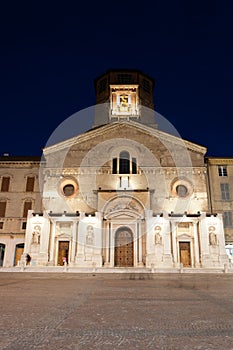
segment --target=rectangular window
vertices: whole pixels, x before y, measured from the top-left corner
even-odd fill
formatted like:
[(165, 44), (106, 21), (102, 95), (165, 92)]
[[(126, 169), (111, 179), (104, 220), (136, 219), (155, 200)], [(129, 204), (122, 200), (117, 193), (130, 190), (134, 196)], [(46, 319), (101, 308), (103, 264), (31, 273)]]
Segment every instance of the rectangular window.
[(143, 88), (144, 90), (149, 93), (151, 90), (151, 86), (149, 81), (145, 79), (144, 78), (142, 82)]
[(10, 177), (3, 177), (2, 179), (1, 188), (1, 192), (8, 192), (9, 190), (10, 181)]
[(29, 210), (33, 209), (32, 208), (32, 202), (31, 201), (28, 201), (24, 202), (23, 217), (27, 217), (28, 211)]
[(26, 229), (27, 222), (22, 222), (22, 229)]
[(117, 158), (113, 158), (112, 165), (112, 174), (117, 174)]
[(99, 82), (99, 93), (100, 93), (106, 90), (107, 84), (107, 79), (105, 78), (103, 79)]
[(3, 222), (0, 222), (0, 229), (3, 229)]
[(132, 75), (130, 74), (117, 74), (117, 83), (122, 84), (132, 84), (133, 82)]
[(132, 174), (137, 174), (137, 163), (136, 158), (133, 157), (132, 160)]
[(224, 227), (232, 227), (232, 212), (230, 211), (225, 212), (223, 213), (223, 217)]
[(33, 192), (34, 188), (34, 186), (35, 178), (33, 177), (27, 177), (26, 190), (26, 192)]
[(227, 183), (222, 183), (221, 185), (220, 183), (221, 191), (222, 200), (230, 200), (229, 184)]
[(1, 201), (0, 204), (0, 217), (5, 217), (6, 207), (6, 201)]
[(219, 176), (222, 176), (220, 177), (225, 176), (223, 177), (227, 176), (227, 166), (218, 166), (218, 172)]

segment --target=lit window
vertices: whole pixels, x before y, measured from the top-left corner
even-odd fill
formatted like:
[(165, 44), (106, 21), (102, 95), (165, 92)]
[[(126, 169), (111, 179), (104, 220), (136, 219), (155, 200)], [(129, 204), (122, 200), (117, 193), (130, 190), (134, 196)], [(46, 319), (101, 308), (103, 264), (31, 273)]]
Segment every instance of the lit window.
[(227, 176), (227, 166), (218, 166), (218, 172), (219, 176), (223, 177), (224, 175), (224, 177)]

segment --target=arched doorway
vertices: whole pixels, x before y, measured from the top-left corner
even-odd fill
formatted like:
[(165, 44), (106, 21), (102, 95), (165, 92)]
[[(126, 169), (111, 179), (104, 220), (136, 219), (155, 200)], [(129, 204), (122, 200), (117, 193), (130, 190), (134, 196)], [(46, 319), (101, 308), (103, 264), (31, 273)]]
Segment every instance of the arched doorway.
[(24, 250), (24, 243), (21, 243), (16, 245), (15, 253), (15, 257), (14, 266), (17, 266), (19, 261), (20, 261), (22, 255)]
[(4, 257), (5, 251), (5, 244), (0, 244), (0, 266), (3, 266)]
[(133, 234), (131, 230), (128, 228), (124, 227), (119, 229), (118, 229), (115, 236), (115, 258), (114, 265), (118, 267), (132, 267), (133, 265), (134, 250), (133, 247)]

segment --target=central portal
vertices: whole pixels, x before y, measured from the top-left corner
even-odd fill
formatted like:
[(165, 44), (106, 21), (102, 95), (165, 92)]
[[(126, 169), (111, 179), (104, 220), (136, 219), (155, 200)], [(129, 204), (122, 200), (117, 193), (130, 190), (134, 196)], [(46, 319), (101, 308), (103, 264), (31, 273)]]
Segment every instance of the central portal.
[(117, 230), (115, 237), (115, 266), (120, 267), (132, 267), (133, 265), (133, 258), (134, 254), (133, 249), (133, 234), (131, 230), (129, 229), (124, 227)]
[(67, 262), (68, 264), (69, 248), (69, 241), (59, 241), (58, 254), (58, 265), (62, 266), (63, 264), (64, 266), (64, 262)]
[(179, 242), (180, 254), (180, 261), (183, 265), (185, 267), (191, 267), (191, 263), (190, 246), (190, 242)]

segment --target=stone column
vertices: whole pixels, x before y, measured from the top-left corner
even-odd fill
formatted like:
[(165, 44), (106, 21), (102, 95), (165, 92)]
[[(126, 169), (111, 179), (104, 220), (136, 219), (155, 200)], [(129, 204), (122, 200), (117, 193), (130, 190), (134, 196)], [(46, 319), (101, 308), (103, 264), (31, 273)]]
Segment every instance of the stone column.
[(113, 232), (112, 223), (110, 223), (110, 235), (109, 233), (110, 239), (110, 265), (112, 267), (114, 267), (114, 247), (115, 243), (114, 240), (114, 236)]
[(196, 267), (200, 267), (200, 263), (199, 248), (198, 234), (197, 229), (197, 222), (194, 222), (193, 225), (194, 242), (194, 266)]
[(57, 224), (56, 220), (53, 220), (52, 223), (51, 237), (50, 252), (50, 256), (49, 261), (51, 265), (51, 263), (55, 264), (55, 250), (54, 252), (55, 247), (55, 243), (56, 227), (56, 222)]
[(137, 229), (138, 237), (138, 264), (139, 266), (143, 266), (142, 257), (142, 241), (141, 226), (141, 222), (136, 224), (138, 225), (137, 226), (138, 230)]
[(75, 255), (77, 243), (77, 222), (76, 219), (73, 223), (72, 232), (72, 240), (71, 257), (71, 262), (74, 262), (75, 258)]
[(164, 247), (163, 256), (163, 265), (167, 267), (172, 267), (173, 262), (172, 259), (172, 243), (171, 236), (170, 221), (166, 212), (163, 216), (164, 222), (163, 242)]
[(137, 228), (137, 224), (136, 222), (135, 226), (133, 238), (134, 255), (134, 260), (133, 258), (134, 263), (134, 267), (136, 267), (138, 264), (138, 235)]
[(106, 224), (106, 233), (105, 231), (106, 239), (105, 241), (106, 247), (105, 246), (106, 251), (106, 257), (105, 266), (109, 266), (109, 254), (110, 256), (109, 252), (110, 248), (109, 246), (110, 236), (109, 238), (110, 232), (110, 224), (108, 221)]
[(172, 235), (172, 249), (173, 257), (174, 267), (176, 267), (178, 262), (177, 261), (177, 244), (176, 233), (177, 235), (176, 230), (176, 223), (173, 221), (171, 221)]

